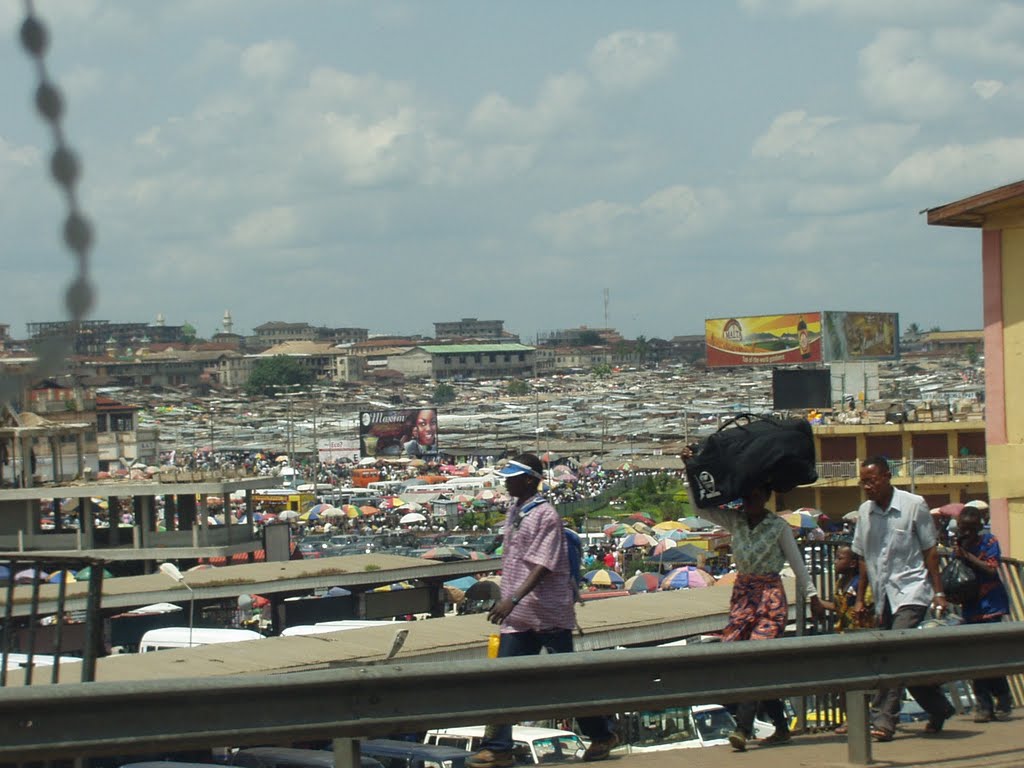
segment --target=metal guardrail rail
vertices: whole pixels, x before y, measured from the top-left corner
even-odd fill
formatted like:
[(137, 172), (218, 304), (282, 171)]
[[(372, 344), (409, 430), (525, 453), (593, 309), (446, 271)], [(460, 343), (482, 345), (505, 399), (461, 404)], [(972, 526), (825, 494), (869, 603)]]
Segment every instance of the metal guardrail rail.
[[(771, 642), (623, 650), (465, 662), (455, 671), (449, 663), (391, 664), (273, 676), (82, 684), (63, 687), (59, 698), (48, 685), (0, 689), (0, 760), (32, 761), (84, 756), (320, 738), (367, 737), (433, 727), (621, 711), (804, 694), (825, 689), (861, 692), (887, 684), (922, 683), (1024, 671), (1024, 625), (1014, 623), (783, 639)], [(860, 739), (867, 740), (866, 719), (851, 717), (851, 755)], [(264, 707), (238, 706), (245, 702), (274, 702)], [(986, 649), (983, 654), (963, 654), (970, 647)]]

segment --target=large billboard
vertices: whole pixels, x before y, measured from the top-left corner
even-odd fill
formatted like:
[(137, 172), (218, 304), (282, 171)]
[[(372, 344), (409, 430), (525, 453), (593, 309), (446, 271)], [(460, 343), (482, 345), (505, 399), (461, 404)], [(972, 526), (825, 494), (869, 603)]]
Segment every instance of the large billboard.
[(362, 457), (405, 457), (416, 458), (436, 455), (438, 451), (437, 440), (437, 410), (432, 408), (361, 412), (359, 421), (360, 453)]
[(822, 362), (821, 312), (807, 312), (798, 314), (767, 315), (711, 319), (705, 320), (705, 334), (708, 366), (776, 365), (790, 363), (815, 363)]
[(825, 359), (829, 361), (850, 361), (896, 359), (899, 353), (898, 341), (899, 337), (898, 314), (878, 312), (845, 312), (827, 311), (823, 313), (823, 331)]

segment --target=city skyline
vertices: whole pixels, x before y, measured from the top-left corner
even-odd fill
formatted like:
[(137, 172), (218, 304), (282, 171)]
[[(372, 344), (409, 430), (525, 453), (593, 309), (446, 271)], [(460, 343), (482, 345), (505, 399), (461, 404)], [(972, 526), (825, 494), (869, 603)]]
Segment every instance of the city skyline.
[[(449, 317), (499, 317), (525, 340), (555, 328), (611, 326), (631, 338), (700, 334), (705, 318), (835, 309), (899, 312), (905, 323), (960, 329), (982, 325), (978, 233), (929, 229), (920, 211), (1024, 176), (1024, 140), (1012, 132), (1024, 112), (1024, 9), (1013, 3), (958, 0), (743, 0), (731, 3), (626, 5), (598, 0), (582, 16), (571, 2), (516, 6), (359, 0), (294, 9), (270, 0), (156, 1), (143, 7), (121, 0), (54, 0), (36, 5), (52, 34), (47, 63), (67, 98), (66, 136), (83, 160), (82, 207), (95, 223), (98, 241), (91, 267), (98, 298), (90, 318), (188, 323), (208, 337), (229, 308), (239, 330), (270, 320), (371, 328), (376, 333), (432, 335), (432, 322)], [(21, 8), (13, 2), (0, 7), (0, 25), (11, 42), (0, 48), (0, 93), (11, 106), (0, 125), (0, 179), (17, 192), (0, 213), (6, 245), (3, 323), (59, 320), (72, 263), (57, 241), (63, 205), (46, 175), (50, 140), (30, 105), (36, 76), (15, 41)]]

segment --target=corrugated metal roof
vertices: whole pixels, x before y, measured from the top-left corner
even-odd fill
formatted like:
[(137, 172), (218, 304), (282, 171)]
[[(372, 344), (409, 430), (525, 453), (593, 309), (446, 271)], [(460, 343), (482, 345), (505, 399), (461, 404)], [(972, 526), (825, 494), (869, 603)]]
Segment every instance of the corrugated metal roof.
[(433, 354), (473, 354), (535, 351), (534, 347), (521, 344), (460, 344), (455, 345), (433, 345), (429, 346), (421, 345), (421, 348)]

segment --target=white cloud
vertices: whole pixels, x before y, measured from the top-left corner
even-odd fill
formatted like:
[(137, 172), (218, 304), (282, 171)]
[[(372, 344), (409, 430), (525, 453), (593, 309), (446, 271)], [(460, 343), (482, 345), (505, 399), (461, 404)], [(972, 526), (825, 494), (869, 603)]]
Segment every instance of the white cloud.
[(939, 23), (948, 18), (977, 13), (977, 4), (975, 0), (891, 0), (740, 0), (740, 6), (749, 12), (773, 12), (791, 15), (831, 14), (844, 18), (873, 21), (913, 23), (917, 25)]
[(730, 207), (728, 197), (718, 189), (696, 189), (682, 185), (675, 185), (658, 191), (638, 203), (623, 203), (600, 200), (553, 214), (541, 215), (534, 220), (534, 228), (561, 248), (606, 248), (654, 239), (682, 240), (701, 234), (719, 222)]
[(635, 88), (661, 75), (668, 67), (677, 54), (677, 45), (673, 34), (665, 32), (647, 32), (639, 30), (619, 30), (599, 40), (594, 46), (589, 57), (590, 68), (598, 82), (607, 88), (618, 89)]
[(235, 223), (230, 232), (229, 243), (237, 248), (262, 250), (288, 244), (298, 231), (298, 215), (291, 206), (277, 206), (271, 208), (253, 212)]
[(241, 52), (240, 65), (242, 71), (248, 78), (263, 80), (277, 80), (287, 74), (292, 65), (295, 54), (295, 46), (290, 40), (271, 40), (249, 46)]
[(1004, 83), (998, 80), (977, 80), (972, 85), (972, 89), (978, 96), (984, 100), (988, 100), (992, 98), (1003, 89)]
[(918, 125), (887, 122), (859, 122), (828, 116), (811, 116), (804, 110), (795, 110), (781, 114), (775, 118), (766, 133), (756, 139), (751, 154), (757, 158), (776, 160), (796, 160), (802, 175), (813, 175), (841, 173), (857, 177), (871, 176), (887, 172), (906, 153), (906, 148), (918, 133)]
[(999, 138), (971, 145), (951, 144), (915, 152), (897, 165), (884, 181), (887, 186), (902, 189), (927, 189), (960, 190), (992, 187), (1020, 178), (1024, 162), (1024, 138)]
[(581, 112), (584, 99), (589, 89), (587, 81), (576, 73), (570, 72), (548, 78), (543, 84), (533, 105), (528, 107), (516, 106), (501, 94), (492, 92), (481, 99), (471, 112), (469, 119), (470, 130), (478, 134), (518, 137), (540, 137), (556, 131), (575, 120)]
[(913, 120), (924, 120), (940, 117), (960, 108), (966, 88), (964, 84), (945, 73), (933, 60), (924, 37), (920, 32), (903, 29), (886, 29), (881, 31), (873, 42), (860, 52), (860, 88), (867, 101), (876, 108)]

